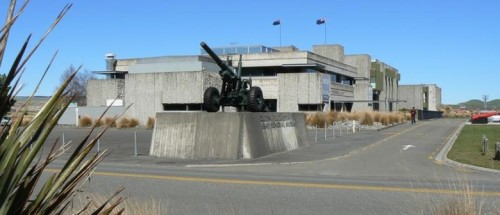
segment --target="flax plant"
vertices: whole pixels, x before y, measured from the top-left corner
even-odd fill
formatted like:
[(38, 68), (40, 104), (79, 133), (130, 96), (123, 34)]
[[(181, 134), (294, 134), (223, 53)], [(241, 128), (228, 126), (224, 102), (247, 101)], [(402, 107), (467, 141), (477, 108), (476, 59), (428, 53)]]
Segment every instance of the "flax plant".
[[(73, 73), (60, 87), (43, 107), (27, 125), (22, 127), (21, 123), (27, 112), (27, 107), (40, 84), (38, 84), (31, 97), (15, 115), (18, 116), (11, 125), (4, 126), (0, 134), (0, 215), (7, 214), (64, 214), (69, 206), (76, 192), (103, 158), (107, 151), (94, 154), (89, 153), (103, 133), (98, 133), (94, 139), (90, 138), (95, 126), (81, 142), (74, 145), (75, 149), (60, 170), (55, 173), (44, 173), (44, 169), (60, 155), (68, 150), (69, 145), (64, 145), (56, 150), (56, 141), (51, 148), (50, 153), (43, 159), (35, 159), (46, 142), (47, 138), (75, 95), (70, 95), (66, 88), (77, 73)], [(0, 90), (0, 110), (12, 106), (11, 102), (17, 93), (14, 89), (18, 89), (18, 84), (26, 63), (48, 35), (70, 9), (72, 4), (68, 4), (63, 9), (46, 33), (29, 52), (27, 48), (32, 36), (28, 36), (8, 70), (7, 77)], [(30, 0), (23, 1), (19, 10), (15, 11), (16, 1), (12, 0), (8, 9), (6, 23), (0, 31), (0, 67), (3, 71), (2, 63), (10, 30)], [(111, 198), (103, 202), (101, 206), (90, 209), (89, 204), (81, 209), (77, 214), (123, 214), (123, 209), (116, 212), (112, 212), (124, 199), (116, 197), (122, 189), (119, 189)], [(47, 67), (41, 79), (45, 76), (57, 53), (56, 53)], [(42, 174), (50, 174), (47, 180), (40, 181)], [(0, 117), (6, 114), (2, 112)]]

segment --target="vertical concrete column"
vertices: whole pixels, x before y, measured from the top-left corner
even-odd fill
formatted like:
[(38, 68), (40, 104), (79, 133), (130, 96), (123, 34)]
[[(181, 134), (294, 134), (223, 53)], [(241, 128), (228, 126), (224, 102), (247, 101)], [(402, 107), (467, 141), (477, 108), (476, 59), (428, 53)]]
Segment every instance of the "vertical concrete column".
[(483, 135), (482, 150), (482, 155), (485, 155), (488, 147), (488, 140), (485, 135)]
[(500, 160), (500, 142), (496, 142), (495, 147), (495, 155), (494, 159), (496, 160)]

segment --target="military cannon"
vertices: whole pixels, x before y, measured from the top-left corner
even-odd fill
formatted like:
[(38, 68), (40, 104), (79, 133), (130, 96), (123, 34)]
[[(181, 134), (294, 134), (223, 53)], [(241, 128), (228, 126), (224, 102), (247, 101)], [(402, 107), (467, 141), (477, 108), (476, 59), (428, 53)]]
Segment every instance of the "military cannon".
[(236, 107), (238, 111), (264, 112), (265, 106), (263, 95), (261, 88), (252, 86), (251, 78), (248, 80), (243, 80), (241, 77), (242, 64), (241, 59), (242, 55), (239, 55), (239, 59), (237, 71), (235, 71), (233, 67), (222, 61), (205, 42), (201, 42), (200, 45), (217, 64), (221, 69), (219, 73), (222, 79), (222, 84), (221, 93), (216, 87), (210, 87), (205, 90), (203, 100), (203, 105), (206, 111), (211, 112), (217, 112), (221, 106), (231, 106)]

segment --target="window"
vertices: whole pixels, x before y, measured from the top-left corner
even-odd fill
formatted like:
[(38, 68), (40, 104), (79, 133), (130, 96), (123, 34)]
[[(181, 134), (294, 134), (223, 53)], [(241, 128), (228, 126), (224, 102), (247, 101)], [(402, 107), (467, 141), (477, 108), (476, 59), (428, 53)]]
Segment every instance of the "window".
[(163, 110), (166, 111), (199, 111), (203, 110), (202, 104), (198, 104), (195, 103), (191, 104), (163, 104)]
[(370, 81), (372, 88), (376, 88), (376, 77), (375, 76), (371, 76), (370, 79)]
[(265, 99), (265, 103), (267, 108), (269, 112), (277, 112), (277, 100), (275, 99)]
[(299, 104), (298, 107), (299, 111), (322, 111), (322, 104)]

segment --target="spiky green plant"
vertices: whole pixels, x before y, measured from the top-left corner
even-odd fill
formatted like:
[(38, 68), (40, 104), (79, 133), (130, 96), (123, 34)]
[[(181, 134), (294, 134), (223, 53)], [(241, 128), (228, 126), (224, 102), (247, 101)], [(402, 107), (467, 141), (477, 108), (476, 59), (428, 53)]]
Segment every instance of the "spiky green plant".
[[(81, 187), (82, 183), (96, 167), (105, 155), (106, 150), (90, 156), (91, 150), (103, 132), (99, 133), (94, 139), (90, 138), (93, 128), (81, 142), (75, 145), (75, 149), (68, 160), (59, 171), (50, 175), (46, 181), (40, 181), (41, 177), (48, 165), (69, 148), (67, 144), (57, 150), (55, 149), (56, 141), (47, 157), (43, 159), (35, 160), (41, 149), (55, 125), (68, 106), (70, 101), (66, 98), (73, 98), (77, 95), (70, 95), (65, 89), (77, 73), (73, 73), (60, 87), (31, 121), (24, 127), (20, 126), (27, 111), (26, 105), (30, 103), (31, 97), (16, 114), (16, 120), (9, 126), (5, 126), (0, 135), (0, 214), (63, 214), (69, 206), (76, 191)], [(9, 105), (16, 93), (13, 89), (17, 89), (18, 84), (26, 63), (51, 31), (71, 8), (71, 4), (67, 4), (47, 32), (29, 52), (27, 49), (31, 36), (28, 36), (8, 71), (6, 78), (0, 90), (0, 110)], [(12, 0), (8, 11), (6, 25), (0, 30), (0, 66), (5, 52), (10, 30), (30, 0), (24, 1), (19, 10), (15, 11), (16, 1)], [(96, 209), (89, 211), (89, 207), (83, 207), (79, 213), (92, 214), (110, 214), (116, 206), (122, 202), (123, 198), (114, 198), (122, 189)], [(55, 54), (45, 71), (41, 79), (45, 76), (56, 55)], [(117, 214), (121, 214), (124, 210), (120, 210)], [(6, 113), (0, 113), (1, 118)], [(38, 89), (39, 83), (33, 93)]]

